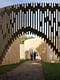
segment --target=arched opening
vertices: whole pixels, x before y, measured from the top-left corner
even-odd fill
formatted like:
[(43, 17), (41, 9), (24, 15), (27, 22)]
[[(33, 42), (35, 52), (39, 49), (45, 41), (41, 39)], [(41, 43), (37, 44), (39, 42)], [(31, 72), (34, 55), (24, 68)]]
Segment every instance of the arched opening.
[[(39, 45), (41, 42), (40, 41), (42, 40), (39, 41), (40, 38), (36, 37), (37, 36), (33, 37), (32, 38), (33, 34), (30, 38), (29, 36), (28, 39), (24, 41), (24, 44), (20, 44), (20, 54), (21, 52), (20, 58), (26, 59), (30, 60), (31, 59), (31, 55), (30, 57), (32, 51), (33, 55), (33, 59), (34, 57), (34, 51), (36, 54), (37, 59), (36, 57), (37, 60), (39, 56), (40, 58), (41, 56), (39, 54), (38, 50), (36, 49)], [(24, 53), (24, 54), (23, 55), (23, 53)]]
[[(41, 52), (42, 51), (43, 56), (42, 55), (40, 55), (41, 57), (45, 57), (45, 56), (49, 51), (50, 50), (50, 52), (52, 52), (53, 56), (55, 56), (54, 58), (51, 59), (49, 56), (48, 58), (44, 58), (45, 61), (49, 59), (50, 62), (51, 60), (55, 58), (57, 62), (58, 61), (57, 55), (55, 56), (55, 52), (53, 52), (53, 48), (52, 48), (53, 46), (51, 45), (51, 42), (49, 42), (49, 39), (46, 38), (46, 36), (42, 33), (34, 29), (29, 27), (23, 28), (22, 29), (18, 30), (18, 32), (15, 33), (14, 35), (12, 35), (12, 38), (9, 40), (9, 43), (7, 44), (7, 47), (4, 49), (7, 50), (5, 53), (5, 54), (2, 55), (2, 57), (1, 57), (1, 62), (2, 64), (5, 64), (5, 62), (3, 62), (3, 59), (4, 59), (4, 55), (6, 56), (6, 53), (8, 53), (8, 51), (10, 48), (12, 49), (13, 47), (11, 48), (13, 42), (15, 42), (15, 44), (14, 45), (16, 45), (16, 43), (15, 40), (17, 39), (18, 40), (18, 43), (17, 44), (19, 43), (18, 37), (20, 36), (21, 34), (28, 32), (29, 35), (29, 31), (30, 33), (34, 34), (42, 38), (41, 39), (43, 39), (44, 42), (45, 42), (45, 44), (43, 43), (43, 45), (39, 45), (37, 48), (35, 48), (38, 52)], [(19, 54), (18, 56), (15, 55), (15, 57), (17, 57), (17, 60), (15, 62), (14, 61), (15, 58), (13, 59), (13, 63), (16, 63), (20, 61), (20, 57), (19, 56), (21, 55)], [(44, 53), (43, 46), (45, 45), (46, 48), (49, 46), (49, 50), (47, 50), (47, 52)], [(14, 48), (14, 51), (15, 51), (16, 47)], [(12, 63), (12, 58), (10, 58)], [(8, 63), (9, 63), (9, 60), (7, 59)], [(40, 50), (41, 47), (43, 48)], [(12, 51), (14, 54), (15, 52)], [(16, 52), (16, 54), (18, 53)], [(4, 61), (6, 61), (5, 59)], [(49, 54), (51, 54), (49, 53)], [(13, 56), (11, 55), (11, 56)], [(48, 43), (48, 44), (47, 44)], [(46, 44), (46, 45), (45, 45)], [(50, 46), (49, 46), (50, 45)], [(18, 47), (19, 47), (19, 46)], [(45, 48), (44, 48), (45, 49)], [(50, 50), (51, 49), (51, 50)], [(28, 51), (27, 51), (28, 52)], [(18, 52), (19, 53), (19, 52)], [(54, 54), (53, 53), (54, 53)], [(50, 55), (49, 55), (50, 56)], [(56, 58), (55, 58), (56, 57)]]

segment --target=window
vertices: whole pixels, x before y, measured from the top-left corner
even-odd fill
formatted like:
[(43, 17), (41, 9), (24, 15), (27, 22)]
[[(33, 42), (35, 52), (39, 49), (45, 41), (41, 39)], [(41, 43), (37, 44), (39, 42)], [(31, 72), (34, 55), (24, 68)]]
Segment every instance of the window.
[(56, 36), (58, 36), (58, 31), (56, 31)]
[(49, 21), (49, 25), (51, 25), (51, 21)]
[(44, 13), (44, 10), (42, 10), (42, 13)]
[(51, 27), (51, 32), (53, 32), (53, 27)]
[(14, 22), (16, 22), (16, 18), (14, 18)]
[(56, 18), (53, 18), (53, 21), (56, 22)]
[(12, 22), (12, 27), (13, 29), (14, 25)]
[(40, 26), (42, 26), (42, 22), (40, 22)]
[(49, 21), (49, 16), (48, 17), (47, 15), (46, 20)]
[(35, 10), (33, 10), (33, 13), (35, 13)]
[(46, 18), (44, 18), (44, 22), (46, 22)]
[(31, 5), (31, 3), (28, 3), (29, 8)]
[(58, 22), (58, 26), (60, 26), (60, 22)]
[(26, 10), (24, 10), (24, 14), (26, 14)]

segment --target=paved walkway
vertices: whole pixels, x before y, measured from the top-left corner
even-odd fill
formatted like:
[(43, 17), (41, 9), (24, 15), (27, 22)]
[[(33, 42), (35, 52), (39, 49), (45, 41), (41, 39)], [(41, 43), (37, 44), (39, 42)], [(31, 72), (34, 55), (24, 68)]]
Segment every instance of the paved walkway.
[(11, 71), (6, 73), (6, 74), (0, 76), (0, 80), (44, 80), (42, 69), (42, 66), (40, 62), (38, 61), (28, 61), (24, 63), (18, 66), (18, 67)]

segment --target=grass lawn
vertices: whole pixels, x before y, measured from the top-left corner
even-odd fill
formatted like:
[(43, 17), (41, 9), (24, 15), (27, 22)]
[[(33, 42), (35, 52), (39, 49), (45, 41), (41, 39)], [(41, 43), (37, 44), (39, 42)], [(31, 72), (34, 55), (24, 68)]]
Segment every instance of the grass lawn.
[(58, 63), (43, 63), (42, 65), (44, 74), (45, 80), (60, 80), (60, 64)]
[(12, 64), (0, 66), (0, 75), (5, 73), (15, 68), (19, 65), (25, 62), (25, 60), (20, 60), (20, 63)]

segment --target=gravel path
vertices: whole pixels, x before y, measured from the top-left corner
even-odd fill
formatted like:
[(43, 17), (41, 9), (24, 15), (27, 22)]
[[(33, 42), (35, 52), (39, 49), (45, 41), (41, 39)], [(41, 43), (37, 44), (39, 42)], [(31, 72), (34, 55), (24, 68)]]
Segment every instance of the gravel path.
[(42, 65), (40, 61), (28, 61), (24, 63), (18, 66), (18, 67), (11, 71), (6, 73), (6, 74), (0, 76), (0, 80), (44, 80), (44, 78), (42, 70)]

